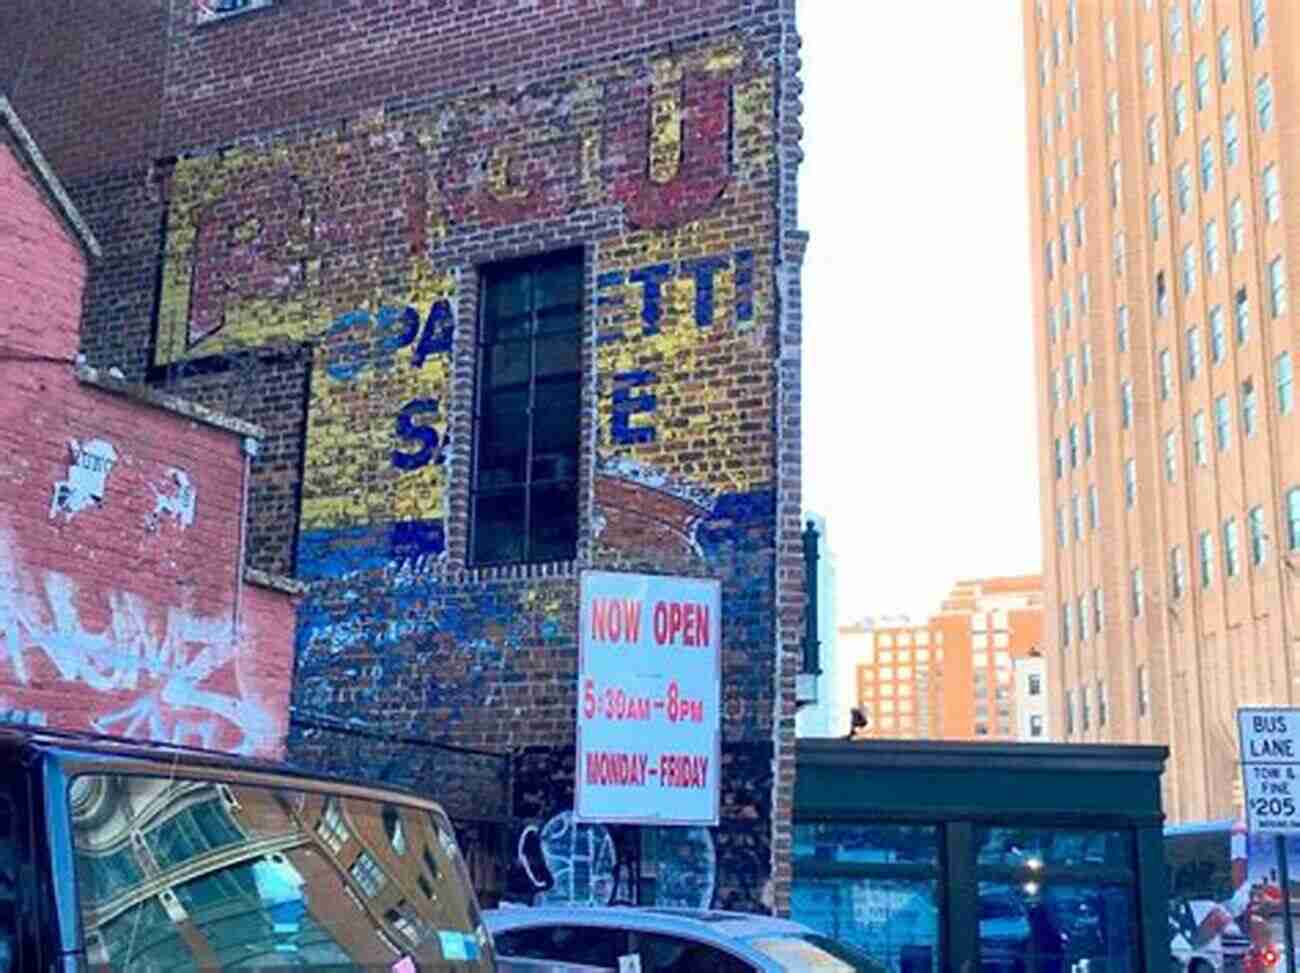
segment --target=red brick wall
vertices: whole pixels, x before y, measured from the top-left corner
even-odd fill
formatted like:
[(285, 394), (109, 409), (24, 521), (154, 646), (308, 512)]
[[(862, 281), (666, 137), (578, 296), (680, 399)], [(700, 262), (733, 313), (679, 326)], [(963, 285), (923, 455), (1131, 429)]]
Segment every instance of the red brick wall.
[(72, 367), (86, 266), (84, 255), (8, 143), (0, 141), (0, 433), (0, 640), (7, 650), (0, 662), (0, 718), (266, 754), (281, 752), (286, 731), (294, 611), (286, 595), (247, 585), (238, 576), (244, 463), (237, 434), (83, 382)]

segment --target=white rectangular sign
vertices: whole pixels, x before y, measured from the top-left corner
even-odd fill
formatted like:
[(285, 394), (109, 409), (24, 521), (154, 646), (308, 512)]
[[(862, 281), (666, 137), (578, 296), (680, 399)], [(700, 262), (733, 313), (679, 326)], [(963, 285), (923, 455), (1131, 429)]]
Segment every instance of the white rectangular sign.
[(586, 571), (580, 581), (576, 791), (575, 814), (579, 821), (673, 825), (716, 825), (719, 816), (721, 592), (718, 580), (606, 572)]
[(1262, 833), (1300, 833), (1300, 710), (1289, 708), (1240, 708), (1238, 714), (1248, 831)]

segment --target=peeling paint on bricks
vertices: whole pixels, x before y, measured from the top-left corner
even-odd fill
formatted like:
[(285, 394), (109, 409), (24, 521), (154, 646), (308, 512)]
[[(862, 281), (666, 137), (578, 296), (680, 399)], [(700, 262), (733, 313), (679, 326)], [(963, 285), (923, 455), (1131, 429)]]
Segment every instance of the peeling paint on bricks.
[[(795, 649), (800, 629), (798, 374), (800, 237), (795, 204), (799, 106), (793, 0), (545, 0), (524, 4), (413, 0), (402, 5), (265, 4), (253, 15), (212, 19), (189, 0), (171, 0), (172, 35), (129, 40), (158, 81), (132, 86), (139, 124), (159, 131), (139, 145), (87, 156), (51, 105), (32, 105), (109, 255), (92, 281), (83, 344), (95, 365), (115, 364), (203, 402), (237, 402), (234, 412), (268, 428), (268, 448), (253, 462), (250, 563), (309, 581), (297, 620), (295, 704), (303, 711), (401, 736), (532, 756), (515, 764), (516, 824), (541, 836), (564, 830), (572, 802), (578, 570), (585, 567), (717, 577), (723, 584), (723, 824), (709, 834), (709, 875), (674, 876), (669, 884), (707, 890), (711, 902), (749, 909), (786, 908)], [(572, 563), (491, 569), (468, 564), (481, 268), (496, 261), (581, 246), (585, 284), (578, 558)], [(362, 774), (407, 761), (337, 744), (340, 734), (294, 733), (290, 747), (299, 758)], [(160, 499), (159, 530), (181, 522)], [(379, 65), (346, 45), (384, 52)], [(435, 796), (453, 783), (418, 779)]]

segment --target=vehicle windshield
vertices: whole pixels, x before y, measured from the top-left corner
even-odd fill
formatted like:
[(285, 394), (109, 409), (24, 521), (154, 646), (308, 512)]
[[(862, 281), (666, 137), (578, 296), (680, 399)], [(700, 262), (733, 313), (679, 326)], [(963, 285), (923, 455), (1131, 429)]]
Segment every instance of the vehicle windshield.
[(778, 963), (782, 969), (792, 971), (829, 971), (833, 973), (888, 973), (885, 965), (870, 958), (865, 954), (849, 946), (814, 933), (793, 933), (759, 938), (750, 941), (750, 945)]
[(490, 943), (481, 921), (449, 823), (442, 815), (419, 808), (305, 791), (219, 784), (203, 781), (85, 774), (74, 779), (69, 792), (79, 906), (90, 968), (130, 971), (236, 969), (488, 970), (493, 968)]

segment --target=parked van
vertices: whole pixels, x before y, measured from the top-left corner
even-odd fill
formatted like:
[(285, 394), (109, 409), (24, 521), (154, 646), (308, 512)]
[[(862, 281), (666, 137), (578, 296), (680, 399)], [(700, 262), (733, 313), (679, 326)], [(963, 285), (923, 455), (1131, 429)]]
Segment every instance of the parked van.
[(308, 774), (285, 766), (201, 751), (23, 728), (0, 728), (0, 971), (287, 969), (426, 971), (488, 971), (494, 969), (493, 950), (448, 818), (437, 804), (409, 793)]

